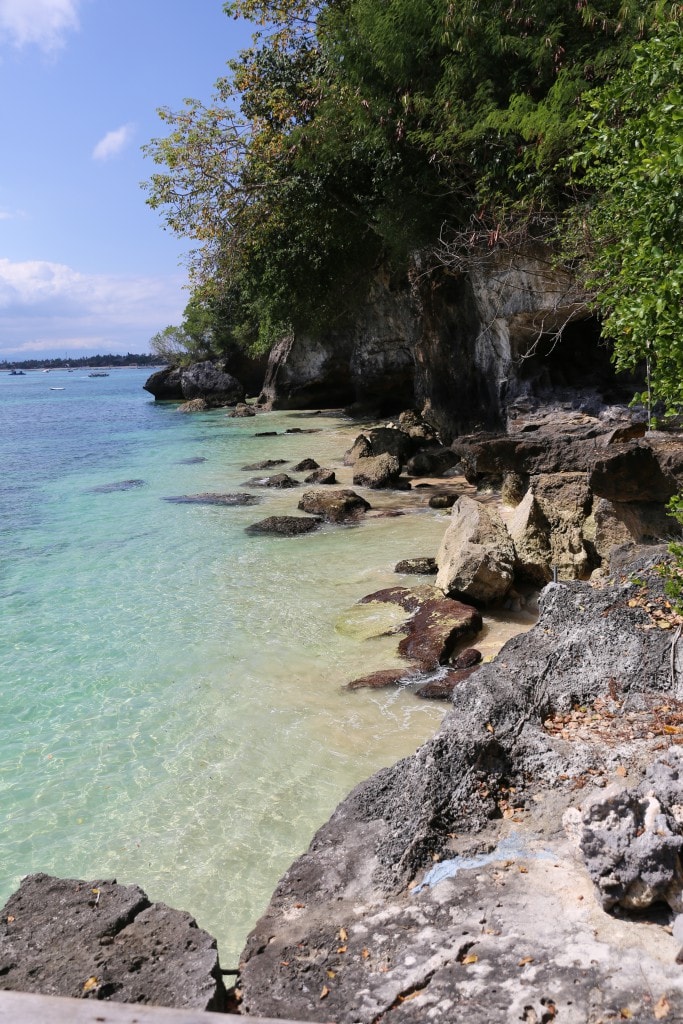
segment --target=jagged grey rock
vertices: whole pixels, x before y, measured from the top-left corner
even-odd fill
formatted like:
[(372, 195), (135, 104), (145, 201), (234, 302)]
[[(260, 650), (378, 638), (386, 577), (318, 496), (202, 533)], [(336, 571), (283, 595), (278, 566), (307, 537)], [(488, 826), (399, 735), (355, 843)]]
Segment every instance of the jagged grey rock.
[(641, 909), (663, 900), (677, 913), (683, 912), (683, 876), (679, 857), (683, 844), (683, 755), (679, 748), (671, 748), (668, 752), (650, 767), (640, 785), (632, 790), (621, 790), (617, 787), (593, 798), (583, 810), (580, 846), (588, 871), (596, 886), (604, 908), (608, 910), (617, 905), (630, 909)]
[[(659, 926), (618, 919), (597, 909), (589, 875), (560, 827), (563, 811), (577, 801), (586, 779), (615, 778), (624, 758), (631, 758), (633, 772), (645, 770), (657, 741), (629, 747), (612, 734), (603, 742), (569, 742), (544, 730), (545, 717), (615, 692), (634, 708), (645, 690), (683, 698), (682, 659), (676, 655), (676, 684), (671, 682), (671, 637), (664, 630), (642, 628), (651, 622), (641, 603), (629, 607), (629, 599), (644, 592), (640, 585), (617, 579), (600, 590), (579, 582), (547, 586), (541, 596), (541, 619), (531, 631), (508, 642), (495, 661), (482, 666), (454, 690), (454, 707), (435, 736), (416, 753), (359, 785), (315, 836), (309, 849), (282, 877), (267, 911), (250, 936), (242, 958), (243, 1011), (248, 1014), (289, 1015), (303, 1020), (371, 1024), (386, 1015), (404, 1024), (508, 1021), (558, 1018), (568, 1024), (614, 1018), (650, 1020), (655, 1003), (673, 1019), (683, 1016), (683, 978), (675, 961), (680, 942)], [(635, 567), (651, 598), (662, 592), (660, 579), (643, 565)]]
[(439, 570), (435, 585), (446, 594), (459, 593), (479, 602), (488, 603), (504, 595), (512, 584), (515, 555), (513, 542), (500, 517), (481, 503), (466, 496), (461, 496), (453, 507), (450, 524), (443, 538), (437, 557)]
[(88, 881), (54, 878), (42, 873), (26, 877), (2, 910), (0, 921), (0, 988), (56, 996), (103, 999), (190, 1009), (223, 1010), (225, 993), (214, 939), (198, 927), (192, 916), (159, 903), (152, 904), (140, 887), (119, 885), (114, 881)]

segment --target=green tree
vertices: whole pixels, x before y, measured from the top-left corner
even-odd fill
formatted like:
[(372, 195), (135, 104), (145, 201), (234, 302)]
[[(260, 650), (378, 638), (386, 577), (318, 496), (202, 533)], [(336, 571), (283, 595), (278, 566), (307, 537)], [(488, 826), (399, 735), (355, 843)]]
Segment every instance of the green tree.
[(651, 20), (651, 8), (629, 0), (604, 0), (601, 10), (584, 0), (344, 0), (234, 0), (224, 6), (228, 14), (251, 17), (259, 27), (253, 45), (232, 61), (209, 106), (189, 99), (182, 110), (160, 112), (170, 132), (146, 148), (157, 167), (147, 185), (149, 204), (162, 210), (170, 229), (197, 242), (191, 264), (195, 290), (235, 296), (233, 324), (234, 337), (266, 346), (284, 331), (328, 327), (350, 312), (380, 262), (405, 265), (409, 251), (434, 242), (444, 223), (459, 231), (474, 215), (495, 226), (506, 220), (528, 221), (530, 209), (552, 219), (568, 205), (564, 159), (575, 150), (581, 94), (610, 78), (629, 58), (632, 44)]
[(651, 409), (653, 399), (662, 401), (671, 412), (683, 406), (683, 36), (679, 23), (668, 23), (654, 37), (635, 46), (632, 64), (588, 98), (588, 113), (584, 121), (585, 144), (574, 160), (580, 186), (591, 191), (592, 199), (575, 222), (575, 236), (580, 240), (588, 286), (604, 319), (604, 332), (613, 340), (616, 368), (629, 370), (639, 364), (647, 365), (648, 393), (644, 397)]

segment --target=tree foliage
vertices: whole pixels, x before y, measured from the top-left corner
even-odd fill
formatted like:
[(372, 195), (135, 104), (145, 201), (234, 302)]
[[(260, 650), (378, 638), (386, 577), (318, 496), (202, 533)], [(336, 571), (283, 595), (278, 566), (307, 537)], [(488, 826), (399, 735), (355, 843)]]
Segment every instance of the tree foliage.
[(578, 233), (582, 240), (588, 285), (604, 318), (604, 330), (613, 340), (617, 369), (630, 369), (640, 363), (647, 363), (651, 399), (663, 401), (671, 411), (683, 406), (683, 35), (677, 22), (663, 26), (658, 34), (634, 47), (632, 64), (588, 98), (588, 113), (583, 124), (585, 144), (573, 161), (583, 188), (589, 188), (592, 198), (582, 215)]
[(232, 336), (244, 343), (264, 346), (286, 330), (329, 326), (346, 313), (380, 261), (405, 262), (408, 251), (433, 242), (444, 224), (459, 228), (475, 215), (494, 223), (529, 217), (529, 210), (554, 217), (568, 205), (566, 161), (576, 149), (584, 93), (608, 82), (630, 59), (633, 44), (655, 20), (654, 9), (632, 0), (604, 0), (600, 10), (588, 0), (234, 0), (224, 5), (227, 15), (252, 18), (257, 29), (252, 46), (231, 61), (210, 105), (189, 99), (182, 110), (160, 112), (169, 132), (146, 147), (157, 168), (147, 184), (149, 203), (162, 211), (170, 229), (197, 242), (191, 264), (193, 283), (204, 301), (230, 311)]

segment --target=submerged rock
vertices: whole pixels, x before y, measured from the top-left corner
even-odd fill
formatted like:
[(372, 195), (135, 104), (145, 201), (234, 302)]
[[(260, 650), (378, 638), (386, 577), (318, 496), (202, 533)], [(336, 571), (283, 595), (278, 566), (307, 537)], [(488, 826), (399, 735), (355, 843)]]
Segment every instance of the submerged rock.
[(456, 687), (462, 684), (477, 670), (474, 666), (469, 668), (450, 669), (438, 678), (430, 681), (416, 690), (416, 696), (426, 699), (450, 700)]
[(113, 493), (121, 491), (125, 491), (139, 488), (145, 486), (145, 481), (141, 479), (132, 479), (128, 480), (120, 481), (95, 486), (89, 489), (87, 493)]
[(299, 482), (284, 473), (280, 473), (264, 477), (257, 477), (247, 480), (243, 486), (283, 489), (293, 488), (299, 486)]
[(208, 492), (192, 495), (169, 496), (162, 499), (171, 503), (228, 506), (251, 506), (259, 503), (262, 499), (258, 496), (244, 492), (228, 493), (217, 493)]
[(322, 522), (319, 518), (291, 516), (272, 516), (246, 527), (245, 532), (249, 534), (270, 534), (289, 537), (297, 536), (311, 532), (319, 528)]
[(277, 466), (285, 464), (289, 460), (281, 459), (268, 459), (245, 465), (241, 467), (243, 471), (254, 471), (273, 468)]
[(190, 1010), (224, 1010), (226, 997), (214, 939), (199, 927), (190, 915), (150, 901), (139, 887), (119, 885), (114, 881), (61, 879), (42, 874), (28, 875), (2, 910), (0, 930), (0, 988), (49, 995), (175, 1007)]
[(185, 402), (178, 407), (177, 412), (184, 414), (189, 414), (199, 412), (206, 412), (211, 408), (210, 404), (203, 398), (195, 398)]
[[(361, 688), (376, 689), (399, 685), (402, 683), (409, 682), (413, 679), (410, 667), (403, 667), (394, 669), (380, 670), (355, 679), (348, 683), (346, 688), (350, 690), (363, 689)], [(419, 667), (416, 667), (417, 672), (419, 673)]]
[(234, 410), (227, 415), (231, 418), (248, 418), (256, 416), (256, 410), (251, 406), (241, 402), (236, 405)]

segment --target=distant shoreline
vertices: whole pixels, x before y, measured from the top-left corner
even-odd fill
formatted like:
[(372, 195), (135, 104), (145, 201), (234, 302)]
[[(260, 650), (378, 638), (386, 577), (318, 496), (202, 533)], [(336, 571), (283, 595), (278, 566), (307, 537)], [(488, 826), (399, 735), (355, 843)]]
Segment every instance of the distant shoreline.
[(43, 360), (35, 359), (19, 360), (15, 361), (3, 360), (0, 364), (0, 372), (13, 370), (72, 369), (89, 367), (109, 369), (139, 367), (147, 368), (159, 365), (159, 360), (157, 356), (150, 354), (141, 354), (127, 353), (126, 355), (112, 354), (87, 356), (72, 358), (56, 358)]

